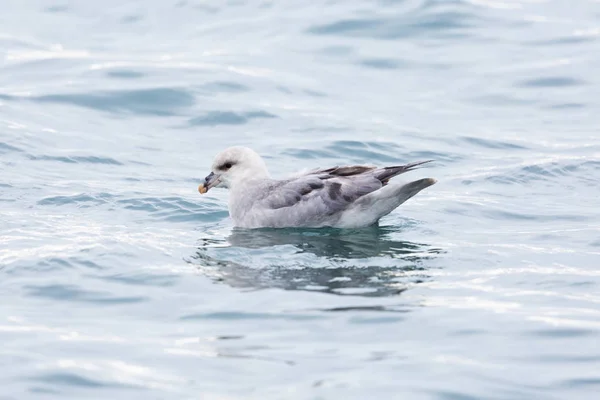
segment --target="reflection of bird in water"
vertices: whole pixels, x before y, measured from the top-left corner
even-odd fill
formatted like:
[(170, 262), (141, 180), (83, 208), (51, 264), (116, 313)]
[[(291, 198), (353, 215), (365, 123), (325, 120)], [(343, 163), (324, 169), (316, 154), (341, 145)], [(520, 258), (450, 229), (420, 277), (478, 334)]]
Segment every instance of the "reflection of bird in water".
[[(319, 229), (280, 229), (234, 230), (228, 238), (219, 240), (214, 238), (201, 239), (201, 244), (190, 262), (198, 266), (202, 272), (217, 280), (236, 287), (255, 288), (279, 288), (289, 290), (309, 290), (340, 294), (368, 296), (387, 296), (397, 294), (405, 290), (407, 285), (420, 282), (428, 277), (423, 263), (442, 251), (425, 244), (391, 240), (386, 237), (394, 231), (375, 226), (369, 228), (353, 230)], [(256, 256), (248, 266), (243, 265), (237, 260), (249, 257)], [(296, 250), (291, 253), (283, 250), (282, 246), (293, 246)], [(273, 254), (283, 254), (273, 263)], [(268, 254), (259, 250), (269, 249)]]

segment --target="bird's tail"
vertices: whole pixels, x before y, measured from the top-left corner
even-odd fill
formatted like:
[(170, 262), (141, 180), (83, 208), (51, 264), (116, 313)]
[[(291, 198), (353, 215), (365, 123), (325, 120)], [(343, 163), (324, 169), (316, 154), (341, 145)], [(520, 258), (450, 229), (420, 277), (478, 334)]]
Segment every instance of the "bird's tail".
[(426, 178), (418, 180), (400, 186), (395, 188), (395, 192), (392, 196), (402, 201), (397, 205), (401, 204), (412, 197), (424, 189), (435, 184), (438, 180), (431, 178)]
[(359, 208), (371, 218), (373, 223), (391, 212), (406, 201), (411, 198), (424, 189), (438, 182), (432, 178), (425, 178), (404, 184), (389, 184), (381, 188), (362, 197), (356, 201), (354, 206)]

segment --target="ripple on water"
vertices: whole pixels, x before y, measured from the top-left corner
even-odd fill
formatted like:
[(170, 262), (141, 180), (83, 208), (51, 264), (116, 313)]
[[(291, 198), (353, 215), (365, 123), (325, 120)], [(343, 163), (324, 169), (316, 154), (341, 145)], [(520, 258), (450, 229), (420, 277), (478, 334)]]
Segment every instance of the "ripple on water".
[(66, 395), (64, 389), (86, 389), (90, 390), (122, 389), (130, 390), (139, 389), (138, 385), (129, 384), (117, 381), (113, 379), (99, 379), (97, 376), (93, 377), (87, 376), (83, 373), (71, 372), (64, 372), (48, 372), (35, 375), (29, 378), (30, 381), (36, 382), (40, 385), (48, 385), (51, 387), (39, 387), (31, 391), (39, 393), (58, 394)]
[(75, 373), (48, 373), (44, 374), (41, 374), (31, 378), (32, 380), (47, 383), (58, 385), (60, 386), (88, 388), (119, 387), (125, 387), (125, 385), (120, 385), (113, 383), (104, 382), (86, 377)]
[(568, 103), (558, 103), (546, 106), (545, 107), (545, 108), (555, 110), (569, 111), (570, 110), (577, 110), (582, 109), (586, 107), (586, 104), (582, 103), (577, 103), (572, 102)]
[(115, 195), (103, 192), (97, 193), (82, 193), (70, 195), (48, 196), (37, 201), (37, 205), (42, 206), (89, 208), (107, 205), (118, 207), (128, 210), (143, 212), (148, 217), (170, 222), (180, 222), (201, 221), (206, 222), (220, 220), (226, 217), (228, 213), (221, 203), (215, 200), (208, 198), (201, 202), (193, 202), (177, 196), (163, 197), (131, 197), (125, 198), (120, 195)]
[(592, 176), (600, 170), (600, 161), (585, 161), (577, 163), (571, 162), (557, 162), (552, 162), (531, 164), (514, 168), (500, 174), (494, 174), (486, 177), (486, 180), (494, 183), (505, 184), (520, 184), (529, 183), (537, 181), (547, 181), (562, 185), (565, 183), (559, 182), (554, 178), (563, 177), (572, 177), (579, 180), (588, 180), (587, 175), (582, 172), (593, 172)]
[(31, 98), (32, 100), (47, 103), (59, 103), (73, 105), (108, 112), (121, 114), (128, 113), (143, 115), (168, 116), (176, 115), (181, 108), (189, 107), (195, 104), (195, 96), (186, 90), (178, 88), (152, 88), (150, 89), (111, 91), (105, 92), (74, 94), (60, 94), (39, 96)]
[(564, 328), (554, 328), (550, 329), (543, 329), (527, 332), (523, 332), (533, 336), (542, 337), (546, 339), (561, 339), (567, 337), (577, 337), (592, 336), (597, 335), (597, 331), (590, 329)]
[(537, 100), (527, 99), (518, 96), (513, 93), (494, 93), (492, 94), (488, 94), (469, 97), (468, 96), (467, 100), (477, 106), (492, 106), (496, 107), (498, 106), (505, 107), (516, 106), (533, 105), (537, 103)]
[(145, 76), (147, 75), (143, 73), (138, 71), (132, 70), (128, 70), (122, 69), (124, 70), (115, 70), (109, 71), (105, 74), (110, 78), (129, 79), (137, 79)]
[(207, 222), (219, 220), (227, 216), (228, 212), (217, 202), (208, 200), (200, 202), (192, 202), (180, 197), (166, 197), (162, 198), (152, 197), (146, 197), (142, 198), (130, 198), (117, 200), (116, 203), (129, 210), (141, 211), (161, 220), (172, 222), (179, 222), (200, 221)]
[(600, 388), (600, 377), (591, 377), (589, 378), (584, 378), (565, 380), (559, 385), (566, 388), (585, 388), (596, 391), (596, 394)]
[[(95, 252), (93, 247), (88, 248), (84, 247), (78, 249), (77, 255), (67, 256), (63, 247), (58, 251), (61, 256), (55, 256), (56, 253), (39, 258), (35, 251), (24, 255), (14, 261), (9, 263), (2, 271), (8, 275), (13, 276), (28, 276), (37, 275), (41, 272), (52, 272), (78, 269), (83, 273), (98, 273), (108, 270), (119, 262), (114, 258), (124, 258), (128, 256), (128, 253), (119, 254), (118, 257), (113, 257), (101, 252)], [(97, 257), (96, 261), (90, 260), (90, 253)]]
[(86, 208), (106, 203), (112, 201), (116, 196), (106, 193), (102, 193), (86, 194), (84, 193), (72, 195), (52, 196), (46, 197), (38, 201), (37, 204), (43, 206), (52, 206), (75, 205), (81, 208)]
[(34, 262), (27, 259), (18, 261), (11, 264), (2, 271), (11, 276), (27, 276), (33, 273), (50, 272), (61, 270), (77, 268), (79, 266), (99, 271), (106, 268), (90, 260), (80, 257), (76, 257), (71, 257), (60, 258), (56, 257), (51, 257)]
[(25, 151), (19, 148), (8, 144), (3, 142), (0, 142), (0, 154), (4, 154), (14, 152), (20, 153)]
[(384, 143), (342, 140), (344, 141), (335, 141), (324, 147), (339, 159), (345, 157), (354, 162), (368, 163), (385, 162), (399, 162), (404, 152), (404, 148), (395, 143), (388, 142)]
[(303, 149), (296, 147), (290, 149), (286, 149), (282, 151), (283, 155), (305, 160), (310, 159), (316, 159), (320, 160), (332, 158), (335, 158), (335, 154), (331, 151), (326, 151), (328, 150), (309, 148), (311, 149)]
[(148, 300), (148, 297), (140, 296), (124, 296), (126, 297), (115, 296), (107, 292), (85, 290), (78, 285), (55, 284), (49, 285), (26, 285), (22, 287), (28, 291), (29, 296), (60, 301), (92, 303), (107, 305), (117, 305), (143, 302)]
[(578, 36), (573, 35), (569, 36), (563, 36), (555, 38), (548, 40), (540, 40), (530, 41), (528, 40), (522, 43), (528, 46), (568, 46), (570, 47), (574, 45), (581, 44), (586, 44), (597, 40), (597, 38), (593, 36)]
[(110, 282), (115, 282), (128, 285), (135, 286), (171, 287), (177, 283), (179, 276), (175, 275), (139, 273), (117, 273), (112, 275), (99, 276), (96, 278)]
[(542, 77), (525, 80), (517, 83), (516, 86), (524, 88), (557, 88), (564, 87), (577, 86), (586, 84), (586, 82), (582, 80), (570, 77), (562, 76), (554, 76), (550, 77)]
[(191, 119), (187, 122), (191, 126), (207, 126), (230, 125), (240, 125), (245, 124), (255, 119), (268, 119), (279, 118), (275, 115), (264, 111), (251, 111), (238, 113), (229, 111), (211, 111), (203, 115)]
[(512, 142), (482, 138), (474, 137), (460, 137), (459, 140), (466, 143), (480, 147), (484, 148), (493, 149), (525, 150), (529, 148), (528, 147), (518, 144)]
[(554, 213), (552, 209), (547, 208), (547, 207), (537, 211), (542, 211), (540, 212), (536, 212), (536, 210), (529, 210), (517, 211), (501, 203), (501, 206), (488, 206), (482, 209), (481, 211), (483, 215), (492, 220), (505, 221), (513, 220), (514, 221), (547, 221), (550, 219), (553, 221), (584, 221), (588, 220), (588, 216), (571, 213), (573, 214)]
[(331, 23), (316, 25), (309, 28), (307, 32), (314, 35), (325, 35), (372, 38), (377, 39), (390, 40), (425, 36), (448, 40), (468, 36), (470, 31), (480, 19), (470, 6), (456, 3), (448, 4), (433, 2), (423, 2), (420, 7), (410, 10), (401, 10), (393, 17), (363, 18), (341, 19)]
[[(454, 154), (426, 150), (418, 151), (410, 151), (405, 147), (393, 142), (355, 141), (346, 141), (336, 141), (328, 145), (321, 149), (294, 149), (286, 150), (286, 153), (299, 158), (310, 158), (314, 159), (323, 158), (327, 158), (336, 159), (335, 163), (339, 165), (339, 160), (345, 158), (352, 162), (378, 165), (385, 164), (399, 164), (423, 160), (446, 161), (458, 161), (464, 157)], [(423, 166), (422, 168), (428, 168), (428, 166)]]
[(145, 16), (137, 14), (139, 15), (128, 15), (121, 18), (120, 21), (123, 24), (133, 24), (144, 20), (144, 17)]
[(250, 90), (250, 88), (242, 84), (236, 82), (228, 81), (215, 81), (204, 84), (200, 86), (200, 90), (204, 91), (208, 94), (227, 93), (237, 93), (246, 92)]
[(438, 390), (434, 391), (430, 391), (431, 394), (434, 394), (436, 399), (443, 400), (480, 400), (480, 398), (468, 395), (467, 394), (454, 391), (449, 391)]
[(29, 155), (27, 156), (30, 160), (37, 161), (56, 161), (64, 163), (74, 164), (78, 163), (89, 164), (122, 165), (124, 164), (118, 161), (113, 158), (108, 157), (92, 156), (56, 156), (42, 155), (38, 156), (34, 155)]
[(402, 68), (406, 68), (410, 66), (408, 63), (393, 59), (389, 58), (368, 58), (360, 60), (359, 64), (366, 67), (381, 70), (394, 70)]

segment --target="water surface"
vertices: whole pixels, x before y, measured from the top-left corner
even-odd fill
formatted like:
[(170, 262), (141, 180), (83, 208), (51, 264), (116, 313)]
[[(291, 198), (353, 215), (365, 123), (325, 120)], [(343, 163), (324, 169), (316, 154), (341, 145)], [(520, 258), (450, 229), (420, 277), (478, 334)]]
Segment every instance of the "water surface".
[[(353, 1), (76, 1), (6, 0), (0, 18), (0, 339), (0, 382), (3, 399), (103, 398), (124, 399), (341, 399), (390, 398), (431, 399), (595, 399), (600, 388), (600, 225), (599, 54), (600, 8), (596, 1), (457, 0)], [(232, 145), (247, 145), (264, 155), (273, 175), (281, 178), (299, 169), (350, 163), (396, 164), (427, 159), (436, 160), (404, 178), (434, 177), (439, 181), (370, 228), (361, 230), (263, 230), (251, 232), (233, 228), (227, 212), (227, 192), (217, 189), (202, 197), (196, 190), (217, 151)]]

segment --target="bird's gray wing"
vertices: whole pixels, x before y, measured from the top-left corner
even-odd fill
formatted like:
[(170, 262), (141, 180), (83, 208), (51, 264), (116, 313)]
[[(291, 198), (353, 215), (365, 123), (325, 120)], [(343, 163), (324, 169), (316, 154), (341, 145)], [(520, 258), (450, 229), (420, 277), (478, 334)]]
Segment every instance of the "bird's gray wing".
[(353, 178), (341, 177), (328, 178), (323, 176), (309, 175), (294, 179), (279, 182), (267, 188), (261, 197), (254, 204), (255, 210), (260, 213), (260, 218), (271, 226), (315, 226), (335, 219), (338, 214), (359, 198), (382, 187), (382, 182), (371, 176), (358, 176)]
[(376, 179), (365, 177), (361, 179), (347, 179), (342, 178), (324, 179), (314, 176), (308, 176), (283, 182), (273, 188), (263, 201), (268, 207), (272, 209), (286, 208), (306, 203), (313, 205), (317, 202), (322, 202), (327, 205), (329, 210), (336, 211), (346, 206), (358, 198), (379, 188), (383, 185)]
[(290, 179), (278, 182), (265, 193), (264, 202), (271, 209), (285, 208), (308, 202), (321, 201), (327, 205), (329, 209), (336, 211), (345, 207), (360, 197), (372, 192), (386, 185), (391, 178), (400, 174), (410, 171), (416, 167), (431, 161), (422, 161), (403, 165), (378, 168), (373, 166), (361, 165), (334, 167), (309, 171)]
[(392, 177), (408, 171), (423, 162), (404, 165), (380, 168), (361, 165), (316, 169), (287, 180), (272, 182), (261, 188), (256, 188), (261, 193), (254, 197), (253, 208), (259, 212), (261, 220), (268, 220), (269, 226), (295, 226), (318, 225), (336, 218), (339, 214), (358, 199), (385, 186)]

